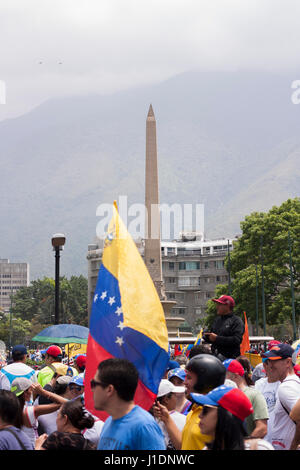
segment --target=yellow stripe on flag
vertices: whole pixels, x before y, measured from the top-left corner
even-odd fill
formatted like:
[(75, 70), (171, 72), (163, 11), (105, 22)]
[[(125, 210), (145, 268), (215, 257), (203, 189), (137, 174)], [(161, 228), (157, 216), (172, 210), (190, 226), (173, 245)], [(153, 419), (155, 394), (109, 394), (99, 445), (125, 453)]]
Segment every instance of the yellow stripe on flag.
[(113, 217), (108, 229), (108, 235), (105, 242), (103, 254), (103, 263), (106, 269), (118, 280), (124, 321), (124, 325), (137, 331), (147, 336), (168, 352), (168, 335), (164, 313), (158, 294), (148, 271), (133, 240), (127, 230), (118, 213), (116, 203), (114, 203), (113, 210)]

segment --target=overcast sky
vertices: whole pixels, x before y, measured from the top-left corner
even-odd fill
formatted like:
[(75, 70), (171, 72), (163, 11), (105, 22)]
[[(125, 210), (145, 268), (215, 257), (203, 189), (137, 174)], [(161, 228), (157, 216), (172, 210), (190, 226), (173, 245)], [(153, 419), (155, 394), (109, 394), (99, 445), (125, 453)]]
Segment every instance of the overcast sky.
[(300, 0), (25, 0), (0, 0), (0, 100), (4, 82), (6, 90), (6, 104), (0, 104), (0, 120), (23, 113), (51, 97), (95, 92), (104, 94), (134, 86), (160, 81), (178, 73), (197, 68), (217, 70), (247, 68), (265, 69), (281, 72), (299, 67), (299, 75), (294, 79), (300, 79)]

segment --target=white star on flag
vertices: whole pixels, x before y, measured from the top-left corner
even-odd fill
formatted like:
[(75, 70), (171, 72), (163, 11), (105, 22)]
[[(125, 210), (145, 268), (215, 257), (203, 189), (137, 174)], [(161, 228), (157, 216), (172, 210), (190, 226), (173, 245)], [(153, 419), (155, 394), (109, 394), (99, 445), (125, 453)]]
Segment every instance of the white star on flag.
[(119, 317), (123, 312), (122, 311), (122, 307), (120, 306), (119, 308), (118, 306), (115, 312)]
[(102, 299), (100, 300), (104, 300), (107, 295), (107, 292), (105, 291), (103, 292), (102, 293), (102, 294), (100, 298)]
[(115, 297), (110, 297), (108, 302), (110, 305), (111, 306), (114, 302), (115, 304)]
[(98, 298), (98, 294), (97, 293), (94, 297), (94, 302), (96, 302)]
[(123, 324), (125, 323), (120, 321), (118, 326), (116, 327), (120, 328), (121, 332), (126, 326)]
[(116, 343), (120, 345), (121, 347), (124, 343), (123, 338), (122, 337), (118, 337), (117, 335), (117, 338), (115, 342)]

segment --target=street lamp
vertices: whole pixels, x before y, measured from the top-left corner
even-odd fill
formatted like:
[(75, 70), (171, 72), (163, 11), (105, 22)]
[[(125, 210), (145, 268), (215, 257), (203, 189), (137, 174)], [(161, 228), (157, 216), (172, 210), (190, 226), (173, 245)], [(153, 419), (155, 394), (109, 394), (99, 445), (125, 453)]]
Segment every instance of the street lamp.
[(59, 325), (59, 271), (59, 267), (60, 253), (64, 248), (65, 243), (66, 239), (64, 234), (59, 233), (52, 235), (52, 241), (53, 251), (55, 251), (55, 319), (54, 323)]

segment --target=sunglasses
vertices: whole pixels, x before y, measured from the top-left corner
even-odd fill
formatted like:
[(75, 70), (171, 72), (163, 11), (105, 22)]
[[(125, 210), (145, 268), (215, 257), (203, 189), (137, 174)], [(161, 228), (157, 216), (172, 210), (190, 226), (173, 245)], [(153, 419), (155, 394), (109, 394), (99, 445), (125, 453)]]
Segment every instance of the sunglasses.
[(97, 381), (93, 379), (90, 381), (90, 385), (91, 389), (94, 389), (96, 386), (107, 387), (107, 384), (104, 383), (100, 381)]
[(204, 416), (208, 414), (210, 410), (211, 411), (212, 409), (216, 409), (219, 407), (215, 406), (210, 406), (204, 405), (202, 409), (201, 415)]
[(81, 391), (82, 387), (74, 384), (70, 384), (69, 387), (69, 389), (72, 390), (70, 391), (75, 390), (79, 392)]

